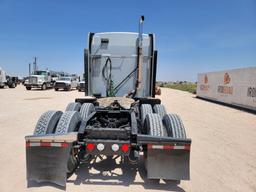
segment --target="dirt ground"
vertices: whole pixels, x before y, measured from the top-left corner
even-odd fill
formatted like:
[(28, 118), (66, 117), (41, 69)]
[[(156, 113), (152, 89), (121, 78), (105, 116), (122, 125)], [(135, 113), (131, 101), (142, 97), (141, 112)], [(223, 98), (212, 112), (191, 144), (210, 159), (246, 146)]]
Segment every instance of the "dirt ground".
[[(162, 89), (162, 94), (161, 98), (169, 113), (178, 113), (183, 119), (187, 132), (188, 137), (192, 138), (191, 161), (191, 181), (183, 181), (179, 184), (171, 182), (165, 182), (161, 180), (160, 183), (149, 181), (145, 178), (145, 173), (141, 164), (138, 172), (131, 167), (125, 166), (115, 167), (111, 161), (105, 161), (99, 166), (100, 170), (106, 170), (102, 173), (97, 170), (90, 170), (89, 173), (85, 166), (81, 166), (77, 172), (67, 181), (67, 186), (66, 191), (113, 191), (180, 191), (211, 192), (226, 191), (242, 191), (251, 192), (256, 191), (256, 115), (228, 107), (198, 99), (191, 94), (185, 92), (168, 89)], [(24, 86), (20, 85), (15, 89), (0, 89), (0, 168), (1, 172), (0, 187), (0, 192), (29, 191), (45, 192), (56, 191), (64, 191), (54, 185), (34, 185), (27, 189), (25, 158), (25, 143), (24, 136), (31, 134), (38, 119), (42, 113), (50, 109), (55, 109), (64, 110), (67, 104), (72, 101), (77, 97), (81, 97), (84, 95), (75, 90), (68, 92), (61, 91), (57, 92), (53, 90), (42, 91), (38, 90), (27, 91)], [(111, 175), (108, 169), (112, 169), (115, 174)]]

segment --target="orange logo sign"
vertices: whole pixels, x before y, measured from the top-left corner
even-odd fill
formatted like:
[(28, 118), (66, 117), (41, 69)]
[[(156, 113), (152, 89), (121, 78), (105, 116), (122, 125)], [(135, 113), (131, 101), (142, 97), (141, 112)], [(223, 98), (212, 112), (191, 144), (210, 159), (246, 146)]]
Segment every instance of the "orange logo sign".
[(206, 74), (204, 77), (204, 83), (207, 84), (208, 82), (208, 76)]
[(224, 84), (229, 84), (231, 80), (231, 79), (228, 73), (225, 73), (224, 76)]

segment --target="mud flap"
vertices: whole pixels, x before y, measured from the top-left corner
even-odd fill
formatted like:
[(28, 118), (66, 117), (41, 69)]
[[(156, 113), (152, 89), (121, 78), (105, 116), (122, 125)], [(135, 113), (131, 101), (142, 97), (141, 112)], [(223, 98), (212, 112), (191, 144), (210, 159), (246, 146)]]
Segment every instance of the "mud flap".
[(67, 165), (68, 159), (70, 155), (71, 145), (73, 144), (67, 143), (64, 146), (63, 144), (59, 146), (58, 145), (54, 146), (29, 146), (27, 142), (26, 149), (26, 155), (27, 175), (27, 179), (28, 181), (32, 180), (38, 182), (50, 182), (64, 187), (66, 186), (67, 172)]
[(165, 150), (163, 146), (157, 147), (156, 146), (154, 150), (150, 144), (151, 147), (148, 147), (148, 149), (146, 157), (147, 177), (150, 179), (157, 179), (178, 180), (189, 180), (190, 178), (190, 170), (189, 166), (190, 156), (190, 151), (186, 149), (187, 150), (179, 150), (181, 149), (175, 150), (166, 149)]

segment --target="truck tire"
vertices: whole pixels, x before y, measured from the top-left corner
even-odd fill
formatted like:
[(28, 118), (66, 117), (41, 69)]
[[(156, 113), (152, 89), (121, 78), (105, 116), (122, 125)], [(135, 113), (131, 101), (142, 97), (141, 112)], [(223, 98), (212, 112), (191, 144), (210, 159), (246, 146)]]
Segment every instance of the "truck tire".
[(144, 125), (147, 130), (147, 134), (149, 135), (156, 136), (164, 136), (164, 127), (162, 121), (162, 119), (159, 114), (153, 113), (149, 114), (147, 114), (145, 120), (145, 125)]
[(72, 175), (75, 171), (79, 165), (80, 161), (79, 158), (73, 155), (70, 155), (69, 160), (68, 158), (67, 169), (67, 178), (71, 177)]
[(47, 87), (45, 83), (44, 83), (41, 88), (42, 90), (46, 90)]
[(67, 91), (71, 91), (71, 87), (70, 85), (67, 87)]
[(68, 104), (65, 110), (66, 111), (79, 111), (81, 107), (81, 104), (77, 102), (72, 102)]
[(67, 111), (63, 113), (60, 119), (56, 128), (55, 134), (64, 134), (69, 132), (73, 132), (78, 130), (81, 122), (82, 120), (81, 116), (80, 116), (79, 112), (75, 111)]
[(81, 106), (80, 113), (83, 120), (86, 120), (89, 115), (94, 111), (95, 111), (95, 108), (93, 104), (91, 103), (85, 103)]
[[(56, 129), (55, 134), (64, 134), (70, 132), (78, 131), (82, 119), (80, 115), (77, 111), (67, 111), (63, 113), (59, 121)], [(68, 160), (67, 167), (67, 178), (69, 178), (74, 172), (78, 166), (80, 161), (79, 162), (79, 158), (75, 154), (73, 150), (75, 149), (73, 148), (71, 148), (70, 156)]]
[(166, 114), (163, 118), (163, 123), (167, 131), (167, 133), (169, 137), (180, 138), (186, 138), (186, 135), (185, 128), (181, 119), (177, 114)]
[(31, 90), (31, 87), (26, 87), (26, 90)]
[(55, 88), (55, 91), (58, 91), (58, 88)]
[(166, 113), (166, 111), (164, 105), (159, 104), (155, 104), (157, 105), (154, 105), (153, 109), (155, 113), (159, 114), (162, 119), (163, 117)]
[(4, 86), (0, 86), (0, 88), (4, 88)]
[(140, 109), (141, 115), (141, 119), (142, 127), (144, 124), (144, 122), (147, 114), (149, 114), (153, 113), (152, 108), (150, 104), (142, 104), (141, 107), (141, 111)]
[(12, 83), (7, 87), (11, 88), (15, 88), (16, 87), (14, 82)]
[(55, 132), (55, 129), (60, 118), (63, 112), (59, 111), (50, 110), (42, 114), (37, 123), (34, 131), (34, 135), (41, 135), (50, 134)]

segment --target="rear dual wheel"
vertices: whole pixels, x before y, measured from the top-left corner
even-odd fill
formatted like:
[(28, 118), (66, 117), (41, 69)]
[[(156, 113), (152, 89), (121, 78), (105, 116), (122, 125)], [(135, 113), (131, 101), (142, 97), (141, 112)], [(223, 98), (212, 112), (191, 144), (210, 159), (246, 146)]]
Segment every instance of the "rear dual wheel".
[(87, 120), (86, 119), (93, 111), (95, 111), (95, 108), (93, 104), (91, 103), (85, 103), (82, 105), (78, 102), (72, 102), (68, 104), (65, 110), (66, 111), (76, 111), (80, 112), (80, 114), (83, 120)]
[(95, 108), (93, 104), (91, 103), (85, 103), (81, 106), (80, 113), (83, 120), (86, 120), (89, 115), (94, 111), (95, 111)]
[[(81, 123), (82, 119), (80, 115), (77, 111), (67, 111), (63, 113), (60, 111), (48, 111), (44, 113), (43, 113), (39, 119), (37, 123), (34, 131), (34, 135), (39, 135), (54, 134), (52, 133), (59, 134), (65, 134), (69, 132), (73, 132), (78, 131), (79, 127)], [(76, 152), (73, 147), (72, 147), (70, 151), (70, 154), (67, 165), (67, 177), (70, 177), (79, 165), (79, 159)]]
[(160, 115), (155, 113), (150, 113), (152, 114), (147, 114), (145, 120), (144, 125), (147, 130), (148, 135), (155, 136), (164, 136), (164, 128), (161, 117)]
[(50, 110), (42, 114), (37, 123), (34, 131), (34, 135), (41, 135), (50, 134), (54, 133), (58, 122), (63, 112), (59, 111)]
[(186, 133), (185, 128), (181, 119), (177, 114), (166, 114), (166, 111), (163, 105), (155, 105), (153, 109), (155, 113), (152, 113), (151, 105), (147, 104), (143, 104), (141, 107), (141, 113), (143, 124), (144, 130), (147, 129), (147, 133), (150, 135), (155, 136), (166, 136), (176, 138), (186, 138)]
[(142, 104), (140, 109), (140, 113), (141, 121), (142, 126), (144, 126), (144, 122), (146, 118), (147, 114), (152, 114), (153, 112), (152, 108), (150, 104)]
[(67, 111), (63, 113), (59, 111), (50, 110), (42, 114), (37, 123), (34, 131), (34, 135), (39, 135), (54, 134), (52, 133), (59, 134), (65, 134), (71, 132), (78, 131), (80, 123), (81, 123), (82, 119), (79, 113), (75, 111)]
[(163, 118), (163, 123), (166, 128), (168, 136), (170, 137), (177, 138), (185, 139), (186, 137), (186, 133), (185, 128), (181, 119), (177, 114), (166, 114)]
[[(82, 121), (86, 119), (95, 109), (93, 104), (89, 103), (84, 103), (81, 107), (81, 104), (76, 102), (72, 102), (68, 104), (64, 113), (60, 111), (48, 111), (42, 114), (37, 123), (36, 127), (34, 131), (34, 135), (38, 135), (53, 134), (53, 133), (58, 134), (65, 134), (71, 132), (77, 132)], [(67, 165), (67, 177), (70, 177), (74, 172), (78, 166), (80, 162), (77, 151), (72, 147), (70, 151), (70, 154)]]
[(166, 113), (166, 111), (164, 105), (160, 104), (158, 104), (154, 105), (153, 110), (150, 104), (142, 104), (141, 107), (141, 111), (140, 109), (141, 115), (142, 125), (144, 122), (147, 114), (149, 114), (153, 113), (153, 112), (157, 114), (162, 118), (163, 118), (163, 117)]
[(153, 109), (155, 113), (159, 114), (162, 119), (163, 117), (166, 113), (166, 111), (164, 105), (160, 104), (155, 104), (157, 105), (154, 105)]
[(67, 106), (65, 110), (66, 111), (80, 111), (81, 105), (80, 103), (76, 102), (70, 102)]

